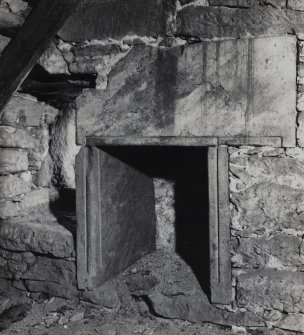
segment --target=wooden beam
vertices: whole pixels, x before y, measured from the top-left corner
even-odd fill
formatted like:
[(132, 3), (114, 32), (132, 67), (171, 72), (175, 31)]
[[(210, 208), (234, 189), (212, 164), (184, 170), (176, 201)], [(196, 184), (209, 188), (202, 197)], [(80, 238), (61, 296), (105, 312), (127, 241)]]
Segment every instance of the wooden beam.
[(12, 95), (18, 88), (45, 50), (49, 45), (63, 24), (72, 13), (79, 0), (40, 0), (36, 6), (32, 11), (23, 25), (19, 30), (17, 34), (5, 49), (1, 55), (0, 62), (0, 113)]
[(230, 304), (232, 300), (231, 262), (230, 241), (230, 220), (229, 197), (229, 184), (228, 155), (227, 147), (208, 148), (208, 167), (209, 189), (209, 227), (210, 267), (210, 279), (211, 299), (212, 303), (225, 304)]

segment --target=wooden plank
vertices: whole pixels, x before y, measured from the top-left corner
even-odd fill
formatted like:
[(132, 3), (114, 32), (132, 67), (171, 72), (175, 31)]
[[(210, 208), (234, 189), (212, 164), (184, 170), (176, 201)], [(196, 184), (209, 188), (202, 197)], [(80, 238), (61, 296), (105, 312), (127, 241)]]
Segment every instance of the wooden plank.
[(13, 94), (14, 93), (51, 42), (58, 31), (73, 11), (79, 0), (40, 0), (30, 14), (20, 30), (3, 52), (0, 59), (0, 112)]
[(155, 249), (155, 205), (153, 180), (115, 157), (95, 147), (87, 147), (81, 149), (76, 161), (77, 181), (77, 218), (78, 222), (77, 239), (77, 268), (78, 288), (83, 289), (92, 289), (100, 285), (123, 270), (145, 254)]
[(87, 266), (86, 270), (88, 275), (87, 282), (87, 288), (91, 290), (94, 286), (94, 281), (98, 271), (98, 269), (101, 264), (100, 253), (101, 246), (100, 233), (101, 225), (100, 210), (101, 212), (100, 204), (100, 178), (99, 155), (100, 150), (95, 147), (88, 147), (86, 177), (86, 233), (87, 237), (86, 246), (86, 262)]
[(219, 145), (238, 146), (264, 146), (281, 147), (282, 145), (282, 138), (280, 137), (220, 137), (219, 140)]
[(218, 302), (222, 304), (227, 304), (231, 303), (232, 299), (231, 263), (230, 229), (230, 217), (231, 219), (229, 201), (229, 169), (228, 164), (229, 160), (227, 147), (222, 146), (218, 148), (218, 206), (219, 220), (218, 218), (219, 226), (219, 284), (220, 294), (217, 298)]
[(201, 147), (210, 146), (217, 146), (218, 142), (217, 138), (213, 137), (199, 137), (195, 138), (191, 137), (168, 137), (164, 136), (156, 137), (126, 137), (87, 137), (85, 145), (90, 146), (103, 146), (107, 145), (111, 146), (120, 145), (151, 146), (149, 145), (164, 146), (197, 146)]
[(77, 203), (77, 271), (78, 287), (81, 289), (92, 289), (94, 286), (94, 280), (98, 273), (98, 269), (101, 265), (101, 240), (100, 236), (101, 232), (100, 203), (100, 183), (99, 150), (93, 146), (89, 148), (82, 148), (76, 159), (76, 179), (77, 185), (76, 189)]
[(76, 155), (76, 204), (77, 222), (82, 224), (77, 224), (77, 254), (76, 252), (77, 260), (77, 280), (79, 289), (83, 289), (87, 287), (86, 280), (88, 276), (87, 271), (87, 257), (86, 252), (87, 248), (86, 244), (87, 240), (86, 231), (87, 231), (86, 210), (86, 174), (87, 158), (88, 148), (81, 148), (80, 152)]
[(100, 168), (101, 172), (100, 183), (101, 218), (102, 232), (102, 265), (99, 277), (97, 278), (96, 285), (101, 284), (123, 270), (145, 254), (156, 248), (156, 226), (155, 207), (154, 186), (153, 179), (104, 151), (100, 150)]
[(208, 182), (209, 204), (209, 240), (210, 272), (210, 278), (211, 300), (214, 301), (214, 292), (217, 288), (219, 283), (219, 262), (218, 227), (218, 188), (217, 161), (217, 148), (213, 147), (208, 148)]
[(231, 262), (230, 239), (230, 220), (229, 197), (228, 160), (228, 154), (227, 147), (221, 147), (217, 148), (208, 148), (208, 167), (209, 189), (209, 221), (210, 255), (210, 278), (211, 300), (213, 303), (228, 304), (232, 301)]

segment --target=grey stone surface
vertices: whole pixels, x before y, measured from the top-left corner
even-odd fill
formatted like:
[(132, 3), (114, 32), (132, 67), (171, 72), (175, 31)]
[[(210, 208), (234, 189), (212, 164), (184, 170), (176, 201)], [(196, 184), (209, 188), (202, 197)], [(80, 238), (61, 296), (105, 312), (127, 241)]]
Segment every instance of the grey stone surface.
[(249, 312), (245, 313), (239, 312), (230, 312), (215, 308), (204, 301), (196, 298), (187, 296), (182, 294), (169, 297), (156, 292), (149, 295), (149, 299), (156, 314), (169, 319), (180, 319), (199, 323), (206, 322), (210, 322), (218, 324), (227, 325), (233, 324), (234, 325), (259, 326), (265, 325), (263, 321)]
[(1, 189), (0, 199), (3, 198), (10, 198), (23, 194), (28, 193), (31, 189), (31, 185), (30, 181), (25, 180), (19, 176), (12, 175), (8, 175), (6, 176), (0, 176), (0, 191)]
[(304, 332), (304, 315), (302, 314), (291, 314), (287, 315), (279, 322), (274, 325), (279, 328), (297, 332), (302, 333)]
[(283, 146), (295, 146), (295, 89), (296, 73), (295, 62), (296, 47), (294, 37), (276, 37), (250, 40), (226, 41), (194, 44), (184, 48), (178, 47), (166, 50), (145, 46), (136, 46), (116, 65), (109, 75), (107, 90), (85, 91), (77, 100), (77, 123), (78, 143), (83, 143), (85, 136), (226, 136), (282, 136), (284, 140)]
[(26, 272), (22, 274), (21, 279), (33, 280), (51, 282), (59, 284), (72, 284), (76, 285), (76, 271), (75, 262), (62, 259), (56, 259), (45, 257), (37, 256), (35, 262)]
[(6, 219), (11, 217), (15, 217), (19, 215), (25, 216), (41, 209), (42, 208), (46, 209), (49, 202), (49, 191), (46, 189), (41, 189), (39, 190), (31, 191), (24, 195), (15, 198), (11, 200), (2, 200), (0, 203), (0, 219)]
[(48, 105), (38, 101), (33, 97), (28, 95), (22, 94), (18, 94), (13, 96), (1, 113), (0, 120), (1, 125), (22, 126), (29, 126), (27, 127), (37, 126), (45, 124), (49, 124), (53, 122), (59, 111)]
[(2, 8), (4, 7), (0, 8), (0, 28), (3, 34), (7, 35), (11, 34), (15, 34), (22, 25), (24, 22), (24, 17), (15, 13), (11, 12), (9, 8)]
[(119, 307), (120, 303), (120, 302), (117, 291), (114, 285), (108, 282), (103, 285), (91, 291), (85, 291), (81, 292), (80, 296), (80, 300), (86, 301), (91, 303), (109, 308), (113, 309), (114, 308)]
[(235, 268), (271, 268), (280, 270), (281, 269), (289, 269), (293, 270), (298, 267), (301, 269), (303, 268), (304, 260), (302, 241), (302, 238), (282, 234), (278, 234), (268, 238), (263, 237), (259, 238), (241, 238), (233, 240), (234, 250), (234, 254), (232, 258), (233, 266)]
[(5, 250), (0, 249), (0, 277), (10, 279), (19, 280), (22, 275), (35, 263), (35, 256), (30, 252), (12, 252)]
[(63, 52), (64, 53), (69, 65), (69, 70), (73, 73), (97, 73), (108, 68), (108, 72), (110, 72), (112, 66), (120, 59), (125, 56), (126, 52), (129, 48), (128, 46), (125, 46), (126, 51), (122, 49), (122, 46), (116, 43), (109, 44), (95, 43), (90, 43), (92, 44), (72, 46), (69, 53)]
[(304, 273), (300, 272), (281, 271), (271, 270), (253, 270), (253, 271), (239, 275), (237, 279), (237, 306), (246, 308), (248, 310), (275, 310), (286, 313), (303, 313), (304, 309), (303, 289), (304, 277)]
[(237, 232), (237, 234), (244, 235), (252, 233), (261, 235), (276, 230), (292, 229), (301, 232), (303, 228), (303, 218), (302, 209), (304, 205), (304, 196), (302, 191), (291, 187), (279, 185), (275, 183), (265, 182), (252, 186), (241, 192), (234, 194), (231, 199), (236, 208), (241, 208), (240, 215), (236, 222), (233, 221), (233, 227)]
[(42, 220), (49, 220), (44, 216), (40, 220), (34, 217), (30, 218), (21, 218), (13, 220), (0, 221), (0, 247), (8, 250), (17, 251), (30, 251), (42, 254), (51, 255), (56, 257), (69, 258), (75, 256), (73, 236), (69, 231), (54, 222), (45, 222)]
[(38, 145), (39, 140), (34, 136), (34, 132), (38, 132), (35, 129), (31, 128), (23, 129), (25, 128), (16, 128), (9, 126), (0, 126), (0, 146), (2, 147), (13, 148), (22, 148), (24, 149), (33, 148)]
[(288, 7), (294, 10), (304, 11), (304, 5), (303, 1), (299, 0), (288, 0)]
[(273, 235), (273, 232), (284, 231), (288, 234), (300, 235), (303, 227), (302, 209), (303, 203), (303, 193), (304, 179), (303, 150), (299, 148), (284, 150), (280, 149), (266, 148), (244, 148), (231, 151), (230, 156), (230, 183), (231, 201), (233, 205), (232, 216), (232, 226), (234, 233), (240, 236), (248, 236), (255, 234), (269, 236)]
[(28, 169), (28, 156), (26, 151), (0, 148), (0, 175), (6, 175), (10, 173), (14, 173), (24, 171)]
[(241, 38), (283, 35), (292, 32), (292, 25), (291, 21), (286, 15), (284, 10), (280, 9), (275, 9), (270, 6), (265, 7), (259, 6), (250, 9), (246, 8), (209, 7), (199, 6), (189, 6), (179, 11), (177, 17), (177, 33), (181, 35), (194, 37), (202, 39), (211, 38)]
[(68, 41), (82, 42), (88, 40), (98, 40), (111, 38), (118, 39), (128, 35), (151, 36), (155, 37), (164, 35), (171, 30), (170, 20), (175, 8), (175, 2), (170, 0), (169, 1), (163, 0), (159, 1), (153, 0), (148, 2), (140, 0), (118, 0), (113, 2), (93, 0), (93, 1), (84, 0), (80, 4), (78, 10), (65, 24), (60, 31), (59, 35), (63, 40)]
[(5, 2), (7, 5), (10, 11), (14, 13), (20, 14), (25, 13), (23, 12), (30, 7), (27, 6), (29, 6), (27, 2), (20, 0), (5, 0)]

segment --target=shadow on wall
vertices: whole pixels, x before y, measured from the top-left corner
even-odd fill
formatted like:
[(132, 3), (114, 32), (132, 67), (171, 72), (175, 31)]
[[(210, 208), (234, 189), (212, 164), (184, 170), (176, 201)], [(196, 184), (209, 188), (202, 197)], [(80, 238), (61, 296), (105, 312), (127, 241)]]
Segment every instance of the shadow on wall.
[(76, 212), (76, 190), (71, 188), (61, 188), (59, 192), (58, 198), (54, 201), (50, 203), (50, 210), (57, 219), (58, 223), (72, 233), (74, 240), (76, 246), (76, 231), (77, 227)]
[(210, 296), (209, 253), (209, 221), (208, 190), (207, 149), (203, 148), (189, 147), (129, 147), (105, 147), (101, 149), (109, 154), (121, 160), (152, 178), (160, 178), (170, 180), (175, 182), (175, 193), (174, 197), (175, 217), (176, 252), (187, 262), (194, 272), (204, 292)]

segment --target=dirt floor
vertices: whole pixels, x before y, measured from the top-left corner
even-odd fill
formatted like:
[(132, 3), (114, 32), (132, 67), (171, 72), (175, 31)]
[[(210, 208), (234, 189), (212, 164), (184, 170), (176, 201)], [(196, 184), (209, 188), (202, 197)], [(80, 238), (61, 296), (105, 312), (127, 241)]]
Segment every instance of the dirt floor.
[[(92, 334), (113, 335), (127, 335), (131, 334), (154, 335), (175, 335), (216, 334), (221, 335), (242, 332), (242, 327), (231, 327), (200, 322), (196, 322), (194, 310), (200, 307), (196, 305), (207, 299), (189, 266), (175, 254), (159, 251), (144, 257), (112, 281), (107, 283), (100, 294), (100, 300), (103, 306), (86, 302), (70, 301), (58, 298), (48, 298), (35, 295), (36, 301), (21, 294), (2, 292), (2, 313), (0, 317), (0, 330), (2, 334), (11, 335), (15, 334), (28, 335), (73, 335), (88, 335)], [(177, 301), (186, 301), (185, 305)], [(191, 298), (191, 305), (186, 299)], [(192, 323), (186, 320), (192, 318)], [(175, 300), (181, 298), (185, 300)]]

